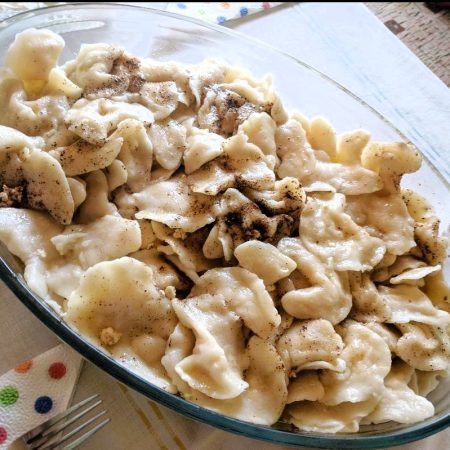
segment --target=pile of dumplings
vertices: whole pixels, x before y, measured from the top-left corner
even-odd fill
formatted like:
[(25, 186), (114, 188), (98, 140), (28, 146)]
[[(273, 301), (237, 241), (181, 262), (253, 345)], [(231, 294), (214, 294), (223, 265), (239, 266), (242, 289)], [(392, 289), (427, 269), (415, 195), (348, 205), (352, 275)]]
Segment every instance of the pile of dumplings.
[(113, 44), (83, 44), (74, 60), (57, 65), (65, 40), (48, 30), (31, 29), (18, 34), (9, 49), (0, 76), (0, 239), (23, 263), (27, 285), (87, 339), (157, 387), (217, 412), (256, 424), (271, 425), (279, 421), (289, 422), (300, 430), (329, 433), (358, 432), (360, 425), (392, 421), (408, 425), (433, 416), (434, 406), (426, 397), (446, 374), (450, 363), (450, 294), (441, 269), (446, 256), (447, 240), (439, 235), (439, 221), (428, 202), (417, 193), (400, 187), (401, 176), (419, 170), (422, 156), (410, 144), (372, 141), (369, 132), (360, 129), (339, 135), (323, 117), (308, 119), (297, 112), (286, 112), (268, 76), (258, 81), (246, 72), (214, 59), (192, 65), (136, 58)]

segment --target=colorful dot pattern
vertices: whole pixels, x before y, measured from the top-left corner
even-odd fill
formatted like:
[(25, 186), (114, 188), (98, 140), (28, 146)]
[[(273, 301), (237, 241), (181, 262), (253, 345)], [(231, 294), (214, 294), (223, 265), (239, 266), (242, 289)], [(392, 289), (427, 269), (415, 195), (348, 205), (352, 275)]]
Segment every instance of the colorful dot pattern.
[(181, 3), (170, 3), (166, 10), (173, 12), (186, 15), (204, 20), (212, 21), (222, 25), (229, 20), (240, 18), (262, 11), (266, 11), (283, 3), (284, 2), (247, 2), (243, 3), (227, 2), (185, 2)]
[(36, 399), (36, 400), (34, 404), (34, 408), (37, 413), (40, 414), (45, 414), (52, 410), (53, 404), (53, 400), (48, 396), (41, 396)]
[(58, 380), (64, 377), (67, 371), (66, 366), (61, 362), (56, 362), (51, 364), (48, 370), (49, 376), (54, 379)]
[(16, 403), (19, 397), (19, 393), (16, 387), (12, 386), (5, 386), (7, 387), (0, 388), (0, 405), (3, 406), (8, 406), (12, 405)]
[(56, 414), (67, 408), (77, 377), (78, 370), (81, 365), (82, 358), (69, 348), (62, 344), (31, 360), (26, 361), (18, 365), (8, 372), (0, 377), (0, 450), (5, 450), (20, 436), (43, 423)]
[(31, 369), (32, 365), (32, 360), (28, 360), (16, 366), (14, 370), (18, 373), (25, 373), (29, 371)]
[(0, 445), (4, 443), (7, 440), (8, 436), (7, 432), (5, 428), (0, 426)]

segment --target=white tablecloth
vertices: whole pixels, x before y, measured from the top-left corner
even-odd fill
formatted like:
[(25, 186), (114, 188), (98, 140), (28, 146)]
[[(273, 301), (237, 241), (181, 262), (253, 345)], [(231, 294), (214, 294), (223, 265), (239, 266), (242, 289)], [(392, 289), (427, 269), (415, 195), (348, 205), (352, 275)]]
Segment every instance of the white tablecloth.
[[(350, 89), (386, 116), (439, 165), (450, 171), (450, 90), (430, 71), (362, 4), (289, 3), (272, 11), (229, 23), (230, 27), (270, 43), (316, 67)], [(283, 448), (238, 437), (188, 420), (151, 402), (139, 395), (128, 390), (100, 370), (87, 363), (81, 375), (74, 401), (98, 392), (103, 399), (113, 422), (106, 430), (98, 434), (81, 448), (87, 450), (202, 449), (206, 450), (253, 449), (266, 450)], [(57, 339), (14, 298), (4, 285), (0, 285), (0, 373), (5, 372), (19, 362), (32, 357), (57, 344)], [(450, 449), (450, 432), (446, 431), (420, 442), (398, 448), (405, 450)]]

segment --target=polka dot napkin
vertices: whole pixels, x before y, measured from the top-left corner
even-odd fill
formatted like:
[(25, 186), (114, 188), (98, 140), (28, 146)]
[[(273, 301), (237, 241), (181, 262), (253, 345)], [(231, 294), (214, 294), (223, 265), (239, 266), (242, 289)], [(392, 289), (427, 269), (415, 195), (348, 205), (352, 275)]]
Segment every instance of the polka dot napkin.
[(285, 2), (182, 2), (170, 2), (166, 9), (167, 11), (185, 15), (207, 21), (221, 24), (229, 20), (241, 18), (252, 14), (268, 10)]
[(0, 450), (6, 449), (18, 438), (67, 408), (81, 368), (82, 359), (77, 353), (62, 344), (31, 360), (24, 362), (0, 377)]

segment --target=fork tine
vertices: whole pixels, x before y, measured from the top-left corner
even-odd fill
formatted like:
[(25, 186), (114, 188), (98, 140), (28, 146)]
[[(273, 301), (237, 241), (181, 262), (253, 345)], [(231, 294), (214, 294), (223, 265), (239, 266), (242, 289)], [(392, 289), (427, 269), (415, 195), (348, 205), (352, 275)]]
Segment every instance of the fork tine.
[(106, 425), (112, 420), (109, 418), (104, 421), (95, 427), (66, 446), (61, 450), (73, 450), (80, 445)]
[(52, 450), (68, 440), (73, 436), (88, 426), (108, 411), (105, 410), (90, 419), (76, 428), (65, 435), (60, 439), (53, 437), (49, 439), (49, 441), (44, 442), (41, 446), (35, 447), (34, 450)]
[(80, 402), (66, 410), (58, 414), (44, 424), (45, 428), (41, 432), (26, 441), (28, 445), (33, 443), (43, 436), (46, 431), (51, 429), (55, 425), (73, 413), (77, 411), (82, 407), (90, 402), (100, 395), (96, 394)]
[(54, 436), (88, 413), (102, 403), (102, 400), (99, 400), (92, 405), (65, 421), (59, 421), (55, 423), (50, 427), (43, 430), (39, 439), (34, 439), (32, 443), (34, 447), (38, 447), (44, 443), (47, 442)]

